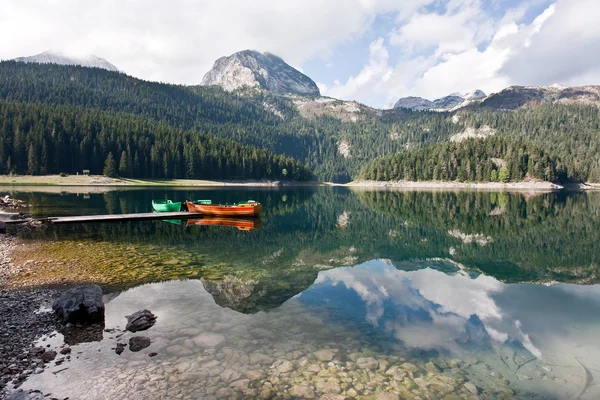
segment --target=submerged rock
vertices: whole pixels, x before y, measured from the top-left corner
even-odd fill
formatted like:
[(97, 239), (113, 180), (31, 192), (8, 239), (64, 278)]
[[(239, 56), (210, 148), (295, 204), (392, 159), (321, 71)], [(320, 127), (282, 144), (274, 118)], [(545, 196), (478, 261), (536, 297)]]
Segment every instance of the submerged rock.
[(66, 323), (72, 323), (76, 322), (85, 323), (89, 323), (103, 321), (105, 309), (102, 297), (102, 289), (97, 285), (86, 285), (72, 288), (63, 293), (59, 298), (55, 300), (52, 307), (56, 314)]
[(324, 362), (328, 362), (333, 360), (335, 356), (335, 352), (333, 350), (329, 349), (322, 349), (315, 352), (314, 355), (318, 360)]
[(41, 360), (45, 363), (51, 362), (52, 361), (56, 358), (57, 354), (57, 352), (53, 350), (48, 350), (50, 351), (45, 351), (41, 357)]
[(136, 336), (129, 339), (129, 349), (133, 352), (137, 352), (141, 350), (150, 346), (151, 342), (150, 338), (140, 336)]
[(153, 313), (148, 310), (144, 309), (136, 312), (131, 315), (126, 316), (128, 321), (126, 326), (126, 330), (133, 332), (147, 330), (155, 324), (157, 317)]
[(117, 343), (115, 350), (115, 352), (117, 355), (121, 355), (123, 352), (125, 348), (125, 344), (121, 343)]

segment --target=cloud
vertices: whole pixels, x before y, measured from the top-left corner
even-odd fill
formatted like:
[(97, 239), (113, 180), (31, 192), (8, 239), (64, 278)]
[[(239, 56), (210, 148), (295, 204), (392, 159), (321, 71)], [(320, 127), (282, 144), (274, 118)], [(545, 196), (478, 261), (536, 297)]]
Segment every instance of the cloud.
[(448, 4), (446, 14), (420, 12), (412, 16), (408, 22), (390, 33), (390, 45), (402, 46), (405, 50), (424, 51), (435, 49), (438, 54), (446, 52), (457, 52), (466, 50), (490, 38), (491, 33), (489, 26), (494, 24), (491, 18), (481, 11), (479, 1), (462, 1)]
[[(557, 83), (568, 85), (598, 84), (600, 80), (600, 26), (594, 16), (600, 13), (600, 3), (592, 0), (562, 0), (550, 5), (529, 23), (523, 23), (522, 19), (532, 5), (539, 5), (539, 2), (522, 3), (514, 9), (505, 10), (502, 16), (493, 16), (483, 10), (479, 1), (457, 1), (449, 2), (444, 13), (421, 10), (404, 20), (385, 37), (381, 37), (371, 44), (371, 56), (359, 73), (343, 82), (327, 87), (323, 93), (347, 99), (355, 99), (379, 106), (391, 106), (399, 97), (415, 95), (431, 99), (439, 98), (454, 92), (467, 92), (478, 88), (490, 94), (513, 84), (530, 85), (543, 85)], [(394, 48), (399, 48), (402, 54), (397, 62), (389, 56)]]
[(230, 0), (219, 2), (207, 0), (175, 0), (167, 2), (156, 0), (109, 0), (98, 2), (87, 2), (76, 0), (22, 0), (3, 3), (0, 15), (0, 37), (12, 37), (0, 46), (0, 60), (36, 54), (50, 48), (72, 53), (93, 53), (107, 59), (128, 74), (147, 79), (190, 84), (198, 84), (217, 58), (245, 49), (268, 51), (280, 56), (293, 65), (298, 65), (312, 57), (328, 54), (335, 45), (359, 36), (369, 28), (378, 14), (393, 12), (409, 13), (432, 0), (415, 0), (399, 2), (391, 0), (330, 0), (325, 7), (320, 0), (295, 1), (245, 0)]
[[(558, 0), (526, 23), (522, 20), (550, 0), (529, 0), (503, 10), (500, 2), (476, 0), (451, 0), (444, 2), (433, 0), (331, 0), (325, 4), (318, 0), (294, 1), (248, 0), (174, 0), (170, 2), (155, 0), (107, 0), (99, 2), (86, 2), (78, 0), (21, 0), (3, 3), (0, 15), (0, 37), (8, 38), (0, 48), (0, 59), (32, 55), (51, 48), (74, 54), (93, 53), (105, 58), (127, 73), (145, 79), (176, 83), (198, 84), (217, 58), (245, 49), (268, 51), (280, 56), (293, 66), (304, 66), (313, 61), (325, 72), (319, 77), (317, 68), (308, 68), (324, 94), (342, 99), (355, 100), (377, 107), (391, 106), (399, 97), (413, 95), (434, 99), (454, 92), (467, 92), (477, 88), (491, 93), (513, 84), (531, 85), (561, 83), (569, 86), (600, 82), (600, 25), (596, 21), (600, 6), (597, 0)], [(339, 60), (332, 56), (341, 48), (352, 50), (354, 45), (363, 47)], [(368, 60), (362, 54), (368, 45)], [(347, 74), (335, 78), (336, 71)]]
[(534, 29), (524, 46), (518, 48), (502, 68), (502, 73), (506, 74), (513, 83), (526, 85), (559, 83), (568, 85), (595, 84), (600, 83), (600, 25), (597, 17), (600, 13), (600, 2), (593, 0), (582, 0), (572, 1), (560, 0), (540, 16), (538, 20), (534, 21)]

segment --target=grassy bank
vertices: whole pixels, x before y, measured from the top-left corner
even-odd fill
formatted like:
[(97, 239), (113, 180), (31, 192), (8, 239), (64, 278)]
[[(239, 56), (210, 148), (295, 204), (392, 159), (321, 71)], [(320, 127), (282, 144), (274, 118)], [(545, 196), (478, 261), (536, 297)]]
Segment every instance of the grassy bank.
[(319, 184), (316, 182), (272, 181), (219, 181), (188, 179), (163, 179), (159, 180), (147, 179), (111, 178), (99, 175), (71, 175), (67, 176), (53, 175), (32, 176), (24, 175), (14, 176), (4, 175), (0, 175), (0, 185), (7, 185), (64, 186), (170, 186), (168, 187), (177, 186), (187, 187), (200, 186), (263, 186), (267, 187), (276, 186), (313, 186)]

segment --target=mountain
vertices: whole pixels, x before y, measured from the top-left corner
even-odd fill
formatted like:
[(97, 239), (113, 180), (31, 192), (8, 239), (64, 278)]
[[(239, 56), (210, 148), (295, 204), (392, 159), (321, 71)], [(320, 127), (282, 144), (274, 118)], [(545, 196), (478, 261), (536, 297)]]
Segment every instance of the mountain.
[[(417, 112), (403, 108), (378, 110), (353, 102), (313, 96), (281, 95), (262, 89), (248, 90), (243, 96), (223, 90), (220, 86), (187, 86), (150, 82), (103, 69), (64, 65), (2, 61), (0, 67), (0, 107), (5, 106), (0, 125), (0, 173), (62, 172), (74, 174), (84, 168), (101, 174), (108, 151), (134, 177), (179, 177), (208, 175), (221, 178), (250, 177), (281, 177), (285, 168), (288, 178), (314, 176), (321, 181), (346, 182), (359, 177), (360, 171), (379, 157), (391, 154), (409, 154), (430, 145), (440, 144), (439, 150), (416, 153), (417, 166), (429, 166), (468, 179), (491, 176), (493, 170), (504, 158), (512, 181), (528, 176), (551, 180), (563, 177), (568, 180), (600, 182), (600, 140), (599, 87), (561, 88), (556, 87), (536, 88), (513, 87), (480, 101), (484, 94), (479, 92), (454, 96), (478, 103), (451, 113)], [(376, 166), (375, 177), (384, 180), (396, 176), (403, 161)], [(514, 144), (501, 153), (488, 153), (487, 145), (494, 148)], [(140, 120), (147, 125), (148, 136), (137, 128)], [(528, 106), (505, 111), (515, 101)], [(201, 140), (197, 147), (188, 145), (195, 137)], [(483, 152), (476, 158), (470, 150)], [(59, 154), (74, 154), (71, 159)], [(259, 154), (258, 147), (268, 152)], [(471, 144), (470, 139), (483, 141)], [(432, 162), (439, 155), (439, 164)]]
[(432, 109), (437, 110), (452, 110), (460, 106), (465, 102), (465, 98), (459, 95), (452, 95), (446, 96), (442, 98), (434, 100), (433, 103)]
[(68, 56), (60, 52), (52, 50), (49, 50), (33, 56), (15, 58), (14, 61), (29, 63), (54, 64), (63, 65), (72, 65), (95, 68), (99, 68), (115, 72), (119, 72), (118, 68), (106, 60), (94, 55), (88, 55), (81, 57), (74, 57)]
[(600, 86), (591, 86), (569, 87), (558, 85), (550, 86), (512, 86), (505, 89), (486, 98), (481, 104), (482, 107), (503, 110), (513, 110), (525, 106), (546, 103), (552, 103), (575, 104), (575, 103), (600, 105)]
[(262, 53), (252, 50), (244, 50), (227, 57), (221, 57), (215, 62), (213, 67), (203, 78), (202, 85), (218, 85), (228, 92), (245, 87), (257, 87), (279, 95), (292, 94), (311, 96), (319, 96), (320, 92), (315, 82), (311, 79), (286, 63), (281, 58), (269, 53)]
[(429, 110), (433, 108), (433, 103), (429, 100), (419, 97), (410, 96), (408, 97), (401, 98), (394, 104), (394, 109), (408, 109), (412, 110), (419, 111)]
[(432, 101), (419, 97), (413, 97), (413, 96), (401, 98), (394, 104), (394, 109), (399, 109), (401, 108), (416, 111), (453, 111), (479, 101), (487, 97), (482, 90), (475, 90), (472, 92), (464, 94), (454, 93), (444, 97)]

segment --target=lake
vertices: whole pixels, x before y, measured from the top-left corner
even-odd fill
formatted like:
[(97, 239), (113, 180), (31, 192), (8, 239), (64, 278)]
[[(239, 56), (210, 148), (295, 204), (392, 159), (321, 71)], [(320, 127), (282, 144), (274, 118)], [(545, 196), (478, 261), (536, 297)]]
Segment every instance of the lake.
[[(73, 360), (30, 377), (23, 387), (40, 389), (57, 397), (106, 399), (215, 398), (320, 398), (326, 394), (352, 398), (495, 399), (594, 399), (600, 397), (600, 387), (591, 384), (600, 371), (600, 300), (599, 271), (600, 193), (523, 193), (376, 191), (316, 188), (176, 189), (143, 189), (90, 193), (42, 193), (33, 188), (11, 194), (32, 204), (34, 216), (148, 212), (152, 199), (209, 199), (220, 203), (254, 199), (264, 204), (262, 218), (249, 226), (202, 225), (202, 221), (157, 221), (49, 226), (23, 235), (29, 246), (14, 257), (35, 267), (11, 283), (25, 287), (98, 283), (105, 289), (106, 314), (105, 329), (92, 340), (72, 345)], [(147, 308), (158, 316), (156, 325), (141, 334), (153, 340), (149, 348), (136, 353), (127, 350), (119, 356), (113, 351), (118, 341), (126, 343), (134, 334), (119, 336), (129, 314)], [(73, 339), (59, 334), (41, 339), (40, 344), (58, 346)]]

